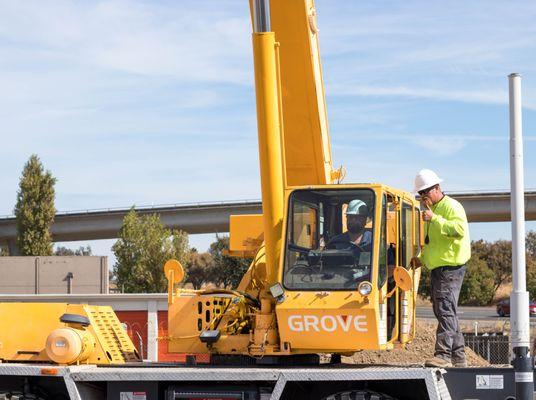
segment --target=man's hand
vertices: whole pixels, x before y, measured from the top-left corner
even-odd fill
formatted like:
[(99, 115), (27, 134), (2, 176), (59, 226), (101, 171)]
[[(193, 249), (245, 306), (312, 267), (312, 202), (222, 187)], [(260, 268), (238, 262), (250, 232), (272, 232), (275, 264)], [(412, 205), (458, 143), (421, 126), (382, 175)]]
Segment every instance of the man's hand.
[(418, 268), (422, 266), (422, 264), (419, 258), (417, 257), (413, 257), (410, 262), (410, 266), (416, 268)]
[(430, 209), (429, 209), (422, 211), (422, 216), (424, 221), (429, 221), (433, 218), (434, 214)]
[(423, 204), (426, 209), (430, 209), (433, 204), (431, 199), (427, 196), (429, 195), (425, 195), (420, 199), (421, 204)]

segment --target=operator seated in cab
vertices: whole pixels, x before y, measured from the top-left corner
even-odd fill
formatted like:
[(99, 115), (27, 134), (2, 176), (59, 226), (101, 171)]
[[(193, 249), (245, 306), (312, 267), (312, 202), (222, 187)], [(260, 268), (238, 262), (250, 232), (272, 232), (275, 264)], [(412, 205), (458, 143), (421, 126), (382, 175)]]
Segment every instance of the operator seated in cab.
[(346, 249), (353, 249), (357, 256), (360, 251), (371, 252), (372, 242), (372, 231), (365, 228), (369, 214), (369, 209), (365, 202), (359, 199), (355, 199), (350, 201), (345, 212), (346, 216), (346, 221), (347, 231), (331, 238), (326, 245), (326, 249), (337, 249), (341, 250)]

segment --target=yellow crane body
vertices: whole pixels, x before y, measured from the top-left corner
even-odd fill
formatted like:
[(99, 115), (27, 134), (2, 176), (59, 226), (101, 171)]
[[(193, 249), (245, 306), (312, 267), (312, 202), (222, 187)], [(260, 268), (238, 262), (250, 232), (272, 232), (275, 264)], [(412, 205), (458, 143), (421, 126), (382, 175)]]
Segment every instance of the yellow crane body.
[(128, 335), (122, 326), (113, 310), (108, 306), (98, 306), (79, 304), (53, 303), (0, 303), (0, 320), (2, 324), (0, 331), (0, 361), (5, 362), (52, 362), (60, 364), (123, 364), (129, 362), (139, 362), (141, 359)]
[[(248, 272), (236, 290), (212, 289), (195, 291), (178, 288), (178, 283), (170, 279), (169, 316), (169, 351), (223, 354), (238, 354), (256, 356), (302, 354), (322, 352), (344, 354), (366, 349), (375, 350), (391, 349), (411, 341), (415, 334), (415, 305), (420, 274), (420, 269), (411, 267), (410, 261), (423, 245), (422, 241), (419, 204), (412, 194), (379, 184), (333, 184), (287, 188), (285, 192), (285, 210), (282, 223), (283, 229), (280, 263), (273, 273), (283, 292), (275, 297), (267, 293), (269, 269), (264, 252), (265, 247), (261, 246)], [(330, 230), (343, 231), (342, 223), (345, 208), (356, 196), (368, 200), (371, 211), (366, 228), (371, 234), (370, 247), (359, 252), (359, 265), (353, 264), (336, 265), (341, 259), (343, 263), (351, 256), (337, 254), (338, 250), (329, 251), (321, 241), (328, 236)], [(213, 342), (204, 342), (201, 338), (202, 332), (218, 331), (218, 338)], [(323, 256), (329, 257), (324, 265), (314, 260)], [(370, 292), (360, 292), (363, 285), (370, 287)], [(389, 249), (394, 249), (388, 262)]]

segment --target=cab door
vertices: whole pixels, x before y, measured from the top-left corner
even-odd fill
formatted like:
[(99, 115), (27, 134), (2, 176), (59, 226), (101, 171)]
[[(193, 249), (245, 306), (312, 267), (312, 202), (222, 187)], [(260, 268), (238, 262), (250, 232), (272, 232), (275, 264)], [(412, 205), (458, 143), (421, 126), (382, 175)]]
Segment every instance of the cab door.
[(393, 275), (394, 269), (398, 262), (399, 234), (399, 214), (398, 210), (400, 202), (398, 196), (386, 191), (382, 198), (382, 222), (380, 228), (380, 251), (378, 275), (378, 287), (381, 293), (380, 300), (380, 331), (388, 348), (393, 348), (394, 344), (398, 339), (399, 333), (399, 290), (396, 286)]
[(405, 291), (400, 290), (399, 295), (399, 342), (406, 343), (412, 340), (415, 334), (415, 315), (418, 285), (420, 276), (420, 269), (416, 270), (411, 266), (411, 259), (417, 255), (419, 250), (419, 218), (420, 220), (419, 210), (407, 201), (402, 201), (399, 210), (399, 249), (398, 266), (405, 268), (409, 273), (413, 281), (413, 285), (409, 290)]

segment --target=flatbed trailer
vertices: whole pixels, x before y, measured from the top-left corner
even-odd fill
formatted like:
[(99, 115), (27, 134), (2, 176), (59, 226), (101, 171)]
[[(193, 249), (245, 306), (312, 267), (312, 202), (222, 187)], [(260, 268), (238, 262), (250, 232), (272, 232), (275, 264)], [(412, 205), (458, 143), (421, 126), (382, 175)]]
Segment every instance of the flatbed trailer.
[(85, 400), (230, 399), (258, 400), (309, 399), (326, 399), (333, 400), (352, 399), (397, 400), (416, 399), (445, 400), (471, 399), (502, 400), (515, 399), (514, 371), (511, 367), (491, 368), (460, 368), (442, 369), (413, 366), (368, 366), (343, 364), (306, 367), (285, 367), (257, 366), (253, 367), (185, 366), (174, 364), (139, 363), (135, 365), (109, 366), (86, 365), (70, 366), (54, 366), (43, 364), (0, 364), (0, 399), (22, 400), (27, 399)]

